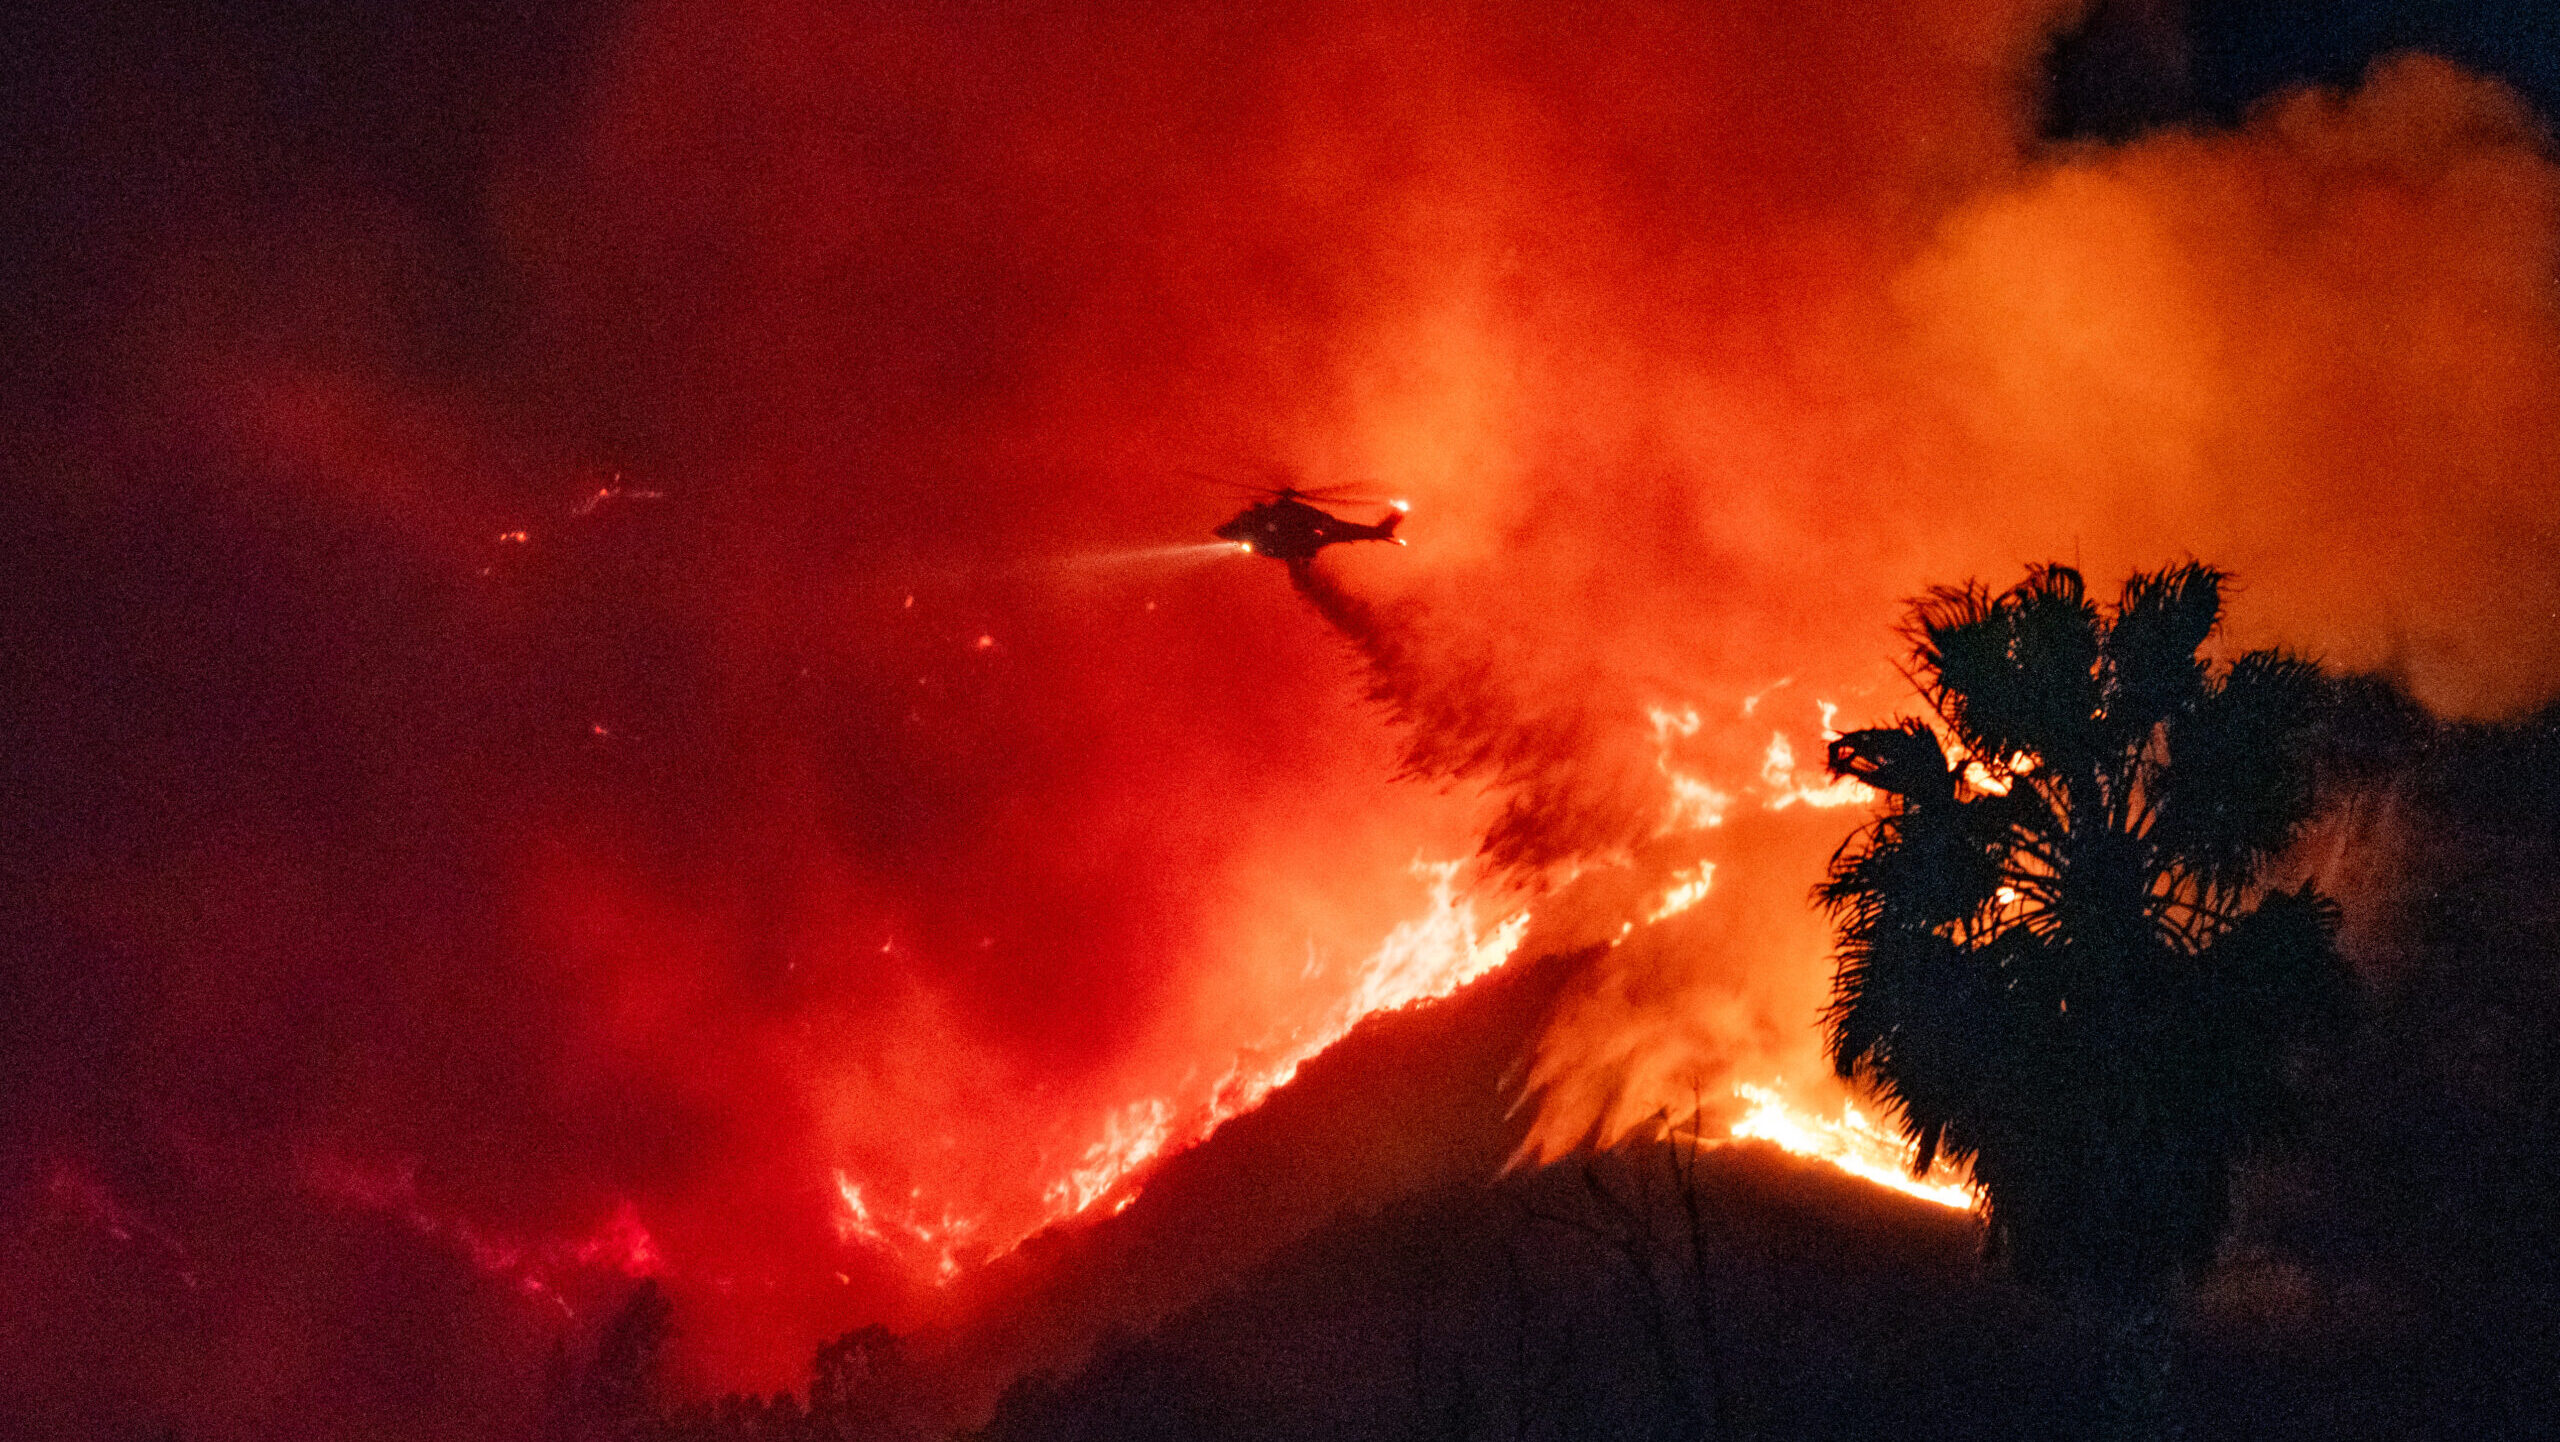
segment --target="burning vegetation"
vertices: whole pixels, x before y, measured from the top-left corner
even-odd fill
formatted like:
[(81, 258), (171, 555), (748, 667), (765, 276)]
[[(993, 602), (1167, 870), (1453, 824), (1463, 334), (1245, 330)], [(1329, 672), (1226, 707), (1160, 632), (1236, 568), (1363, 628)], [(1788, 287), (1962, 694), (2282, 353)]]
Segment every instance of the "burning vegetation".
[[(2207, 783), (2183, 853), (2149, 820), (2087, 831), (2186, 858), (2114, 892), (2201, 988), (2311, 1011), (2333, 899), (2362, 1010), (2310, 1052), (2264, 1013), (2181, 1055), (2226, 1106), (2165, 1169), (2118, 1159), (2099, 1192), (2174, 1191), (2181, 1327), (2178, 1391), (2211, 1427), (2529, 1436), (2544, 1414), (2506, 1370), (2550, 1332), (2546, 987), (2548, 700), (2560, 686), (2560, 198), (2543, 49), (2329, 56), (2213, 41), (2232, 7), (1968, 0), (1877, 6), (1464, 3), (976, 7), (427, 3), (321, 25), (252, 5), (168, 20), (69, 6), (11, 47), (14, 224), (0, 418), (18, 563), (0, 574), (6, 1104), (0, 1126), (1, 1415), (58, 1435), (705, 1434), (994, 1435), (1268, 1434), (1874, 1431), (1905, 1397), (1914, 1435), (2078, 1426), (2040, 1402), (2090, 1380), (2010, 1345), (2092, 1324), (1969, 1260), (1979, 1226), (2032, 1253), (2038, 1207), (2141, 1233), (2159, 1209), (2091, 1207), (2086, 1179), (2002, 1165), (2056, 1072), (1967, 1068), (1974, 1022), (2074, 1046), (2157, 1021), (2059, 961), (2023, 1000), (1985, 985), (2087, 910), (2059, 882), (2087, 787), (2146, 813), (2174, 781), (2129, 719), (2105, 783), (2056, 735), (1964, 713), (1900, 731), (1893, 616), (1928, 586), (2067, 556), (2077, 574), (2243, 578), (2202, 656), (2073, 714), (2185, 676), (2197, 716), (2257, 683), (2345, 697), (2299, 740), (2317, 789)], [(1907, 907), (1888, 862), (1968, 846), (1961, 905)], [(1273, 483), (1223, 541), (1200, 471)], [(2151, 610), (2132, 596), (2087, 624), (2101, 651)], [(1837, 996), (1825, 876), (1854, 965)], [(2415, 1358), (2362, 1393), (2350, 1357)], [(2294, 1148), (2245, 1144), (2289, 1107)]]

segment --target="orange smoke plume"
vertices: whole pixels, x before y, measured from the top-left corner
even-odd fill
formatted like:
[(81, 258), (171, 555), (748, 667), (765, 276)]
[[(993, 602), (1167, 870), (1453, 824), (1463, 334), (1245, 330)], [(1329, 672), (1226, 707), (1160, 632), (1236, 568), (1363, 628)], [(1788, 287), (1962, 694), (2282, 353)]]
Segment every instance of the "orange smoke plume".
[[(2393, 59), (2350, 91), (2285, 96), (2236, 129), (2062, 146), (2032, 138), (2038, 64), (2067, 0), (1585, 5), (892, 7), (760, 1), (616, 11), (454, 158), (435, 126), (307, 167), (339, 113), (255, 120), (262, 91), (188, 100), (162, 71), (228, 84), (223, 64), (92, 68), (130, 91), (80, 117), (186, 116), (221, 147), (112, 134), (87, 149), (164, 167), (112, 199), (82, 334), (31, 500), (64, 550), (11, 582), (42, 744), (21, 749), (43, 975), (30, 1134), (71, 1137), (136, 1216), (193, 1196), (212, 1232), (270, 1211), (234, 1183), (314, 1154), (415, 1161), (365, 1214), (429, 1243), (565, 1257), (621, 1215), (685, 1318), (677, 1359), (704, 1387), (780, 1386), (826, 1334), (939, 1316), (938, 1280), (1067, 1217), (1102, 1212), (1369, 1012), (1442, 992), (1508, 957), (1589, 953), (1525, 1063), (1527, 1156), (1618, 1136), (1688, 1099), (1785, 1076), (1798, 1113), (1841, 1116), (1814, 1051), (1831, 943), (1805, 896), (1863, 804), (1819, 772), (1824, 735), (1902, 710), (1892, 620), (1920, 587), (2061, 558), (2100, 578), (2195, 555), (2238, 573), (2231, 637), (2395, 671), (2434, 706), (2493, 715), (2546, 699), (2560, 670), (2559, 174), (2520, 101), (2437, 60)], [(1290, 588), (1264, 559), (1197, 548), (1231, 508), (1201, 472), (1409, 496), (1408, 546), (1328, 550)], [(291, 1236), (240, 1252), (244, 1290), (333, 1291)], [(348, 1211), (346, 1177), (301, 1180), (327, 1219)]]

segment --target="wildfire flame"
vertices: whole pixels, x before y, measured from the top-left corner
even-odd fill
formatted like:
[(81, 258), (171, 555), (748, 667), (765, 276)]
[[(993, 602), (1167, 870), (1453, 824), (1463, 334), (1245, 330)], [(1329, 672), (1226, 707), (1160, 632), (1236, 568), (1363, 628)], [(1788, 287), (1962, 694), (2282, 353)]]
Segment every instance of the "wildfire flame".
[[(1117, 1110), (1106, 1119), (1104, 1134), (1087, 1148), (1078, 1165), (1066, 1175), (1051, 1182), (1043, 1193), (1053, 1220), (1078, 1214), (1117, 1190), (1123, 1179), (1161, 1154), (1172, 1135), (1173, 1108), (1165, 1098), (1151, 1096)], [(1123, 1200), (1134, 1200), (1134, 1190)]]
[(393, 1218), (419, 1236), (443, 1241), (482, 1274), (506, 1280), (527, 1296), (546, 1299), (565, 1314), (572, 1313), (560, 1283), (571, 1273), (608, 1271), (632, 1278), (667, 1275), (666, 1259), (631, 1201), (622, 1199), (591, 1231), (581, 1237), (535, 1241), (492, 1232), (462, 1215), (431, 1205), (420, 1193), (415, 1159), (387, 1165), (360, 1162), (317, 1150), (300, 1158), (301, 1181), (313, 1194), (338, 1204), (358, 1207)]
[(1922, 1178), (1911, 1174), (1917, 1149), (1848, 1101), (1835, 1121), (1791, 1108), (1776, 1087), (1738, 1083), (1734, 1094), (1750, 1104), (1746, 1113), (1732, 1124), (1729, 1135), (1736, 1140), (1764, 1140), (1794, 1154), (1823, 1162), (1849, 1174), (1912, 1197), (1956, 1210), (1972, 1210), (1978, 1199), (1970, 1179), (1941, 1164)]
[(1673, 764), (1675, 742), (1697, 735), (1703, 722), (1695, 707), (1676, 711), (1658, 707), (1647, 710), (1656, 743), (1656, 767), (1666, 780), (1670, 798), (1660, 833), (1689, 829), (1710, 829), (1721, 825), (1732, 796), (1702, 779), (1682, 771)]
[[(1217, 1079), (1184, 1095), (1152, 1095), (1121, 1104), (1101, 1117), (1089, 1142), (1043, 1184), (1040, 1219), (1016, 1235), (991, 1235), (982, 1221), (928, 1205), (919, 1189), (895, 1203), (874, 1195), (843, 1170), (836, 1173), (839, 1235), (927, 1268), (939, 1283), (952, 1281), (967, 1264), (1003, 1255), (1037, 1233), (1101, 1209), (1113, 1215), (1135, 1202), (1151, 1165), (1201, 1142), (1293, 1080), (1302, 1064), (1334, 1044), (1370, 1015), (1446, 996), (1509, 960), (1531, 922), (1525, 908), (1486, 926), (1460, 884), (1463, 862), (1416, 863), (1415, 872), (1431, 881), (1425, 912), (1396, 926), (1353, 971), (1339, 999), (1316, 1020), (1237, 1057)], [(1731, 1129), (1732, 1140), (1760, 1139), (1906, 1195), (1960, 1210), (1975, 1205), (1969, 1180), (1942, 1167), (1924, 1179), (1909, 1175), (1913, 1149), (1850, 1103), (1835, 1120), (1795, 1110), (1774, 1086), (1742, 1084), (1735, 1091), (1750, 1107)], [(1856, 781), (1801, 776), (1788, 735), (1773, 732), (1755, 786), (1728, 790), (1678, 768), (1673, 751), (1704, 727), (1695, 707), (1649, 710), (1667, 797), (1665, 832), (1716, 828), (1737, 795), (1756, 795), (1765, 808), (1835, 807), (1871, 799), (1872, 791)], [(1641, 916), (1622, 925), (1619, 937), (1696, 908), (1711, 891), (1717, 863), (1702, 859), (1670, 873)], [(1820, 702), (1826, 738), (1836, 707)]]
[(921, 1193), (911, 1193), (904, 1207), (884, 1207), (841, 1169), (834, 1176), (844, 1208), (837, 1218), (838, 1235), (929, 1265), (938, 1283), (957, 1277), (966, 1261), (1003, 1255), (1042, 1230), (1070, 1221), (1104, 1204), (1115, 1214), (1137, 1200), (1140, 1174), (1154, 1162), (1205, 1140), (1227, 1121), (1252, 1109), (1294, 1078), (1300, 1066), (1338, 1041), (1368, 1016), (1447, 996), (1508, 960), (1530, 922), (1526, 909), (1486, 927), (1458, 882), (1463, 862), (1417, 863), (1415, 872), (1430, 879), (1429, 906), (1422, 915), (1396, 925), (1356, 970), (1342, 997), (1316, 1021), (1235, 1062), (1194, 1099), (1150, 1096), (1119, 1106), (1103, 1117), (1098, 1134), (1045, 1189), (1041, 1220), (1017, 1236), (989, 1239), (979, 1221), (942, 1211), (928, 1218)]
[(1673, 874), (1674, 884), (1664, 895), (1661, 901), (1645, 918), (1647, 924), (1655, 923), (1687, 911), (1706, 896), (1712, 885), (1715, 867), (1712, 861), (1701, 861), (1691, 868)]
[[(852, 1241), (857, 1239), (900, 1256), (910, 1256), (919, 1250), (931, 1259), (936, 1282), (946, 1283), (958, 1276), (962, 1266), (961, 1255), (979, 1228), (974, 1219), (955, 1217), (946, 1210), (934, 1221), (917, 1221), (912, 1215), (884, 1216), (865, 1199), (861, 1186), (840, 1169), (835, 1172), (836, 1189), (846, 1208), (837, 1218), (839, 1240)], [(920, 1201), (920, 1192), (910, 1193), (910, 1204)]]
[(1799, 803), (1818, 809), (1865, 803), (1873, 798), (1873, 789), (1853, 777), (1831, 777), (1809, 782), (1798, 778), (1792, 744), (1784, 732), (1773, 732), (1764, 757), (1762, 780), (1771, 793), (1766, 803), (1770, 810), (1782, 810)]

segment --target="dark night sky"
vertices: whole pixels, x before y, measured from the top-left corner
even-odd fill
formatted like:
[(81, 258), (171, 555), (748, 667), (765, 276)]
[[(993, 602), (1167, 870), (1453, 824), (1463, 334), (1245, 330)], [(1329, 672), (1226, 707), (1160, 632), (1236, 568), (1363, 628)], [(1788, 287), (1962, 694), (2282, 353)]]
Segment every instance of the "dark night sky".
[[(1550, 1134), (1574, 1133), (1677, 1072), (1803, 1063), (1823, 939), (1793, 898), (1846, 821), (1784, 800), (1771, 734), (1813, 755), (1823, 702), (1888, 711), (1892, 602), (1922, 583), (2070, 554), (2100, 577), (2194, 551), (2242, 572), (2239, 632), (2398, 672), (2436, 705), (2488, 715), (2542, 702), (2560, 668), (2553, 172), (2532, 110), (2460, 70), (2403, 62), (2348, 98), (2267, 100), (2417, 46), (2560, 105), (2548, 6), (2125, 4), (2052, 50), (2056, 5), (1945, 2), (1806, 20), (1793, 5), (1419, 8), (621, 7), (452, 4), (64, 7), (7, 21), (0, 313), (10, 563), (0, 584), (0, 885), (0, 1410), (109, 1431), (168, 1416), (197, 1434), (489, 1433), (517, 1414), (551, 1338), (648, 1272), (678, 1296), (695, 1381), (779, 1385), (835, 1330), (932, 1316), (931, 1242), (872, 1247), (845, 1233), (839, 1170), (912, 1221), (1022, 1231), (1050, 1183), (1151, 1096), (1189, 1116), (1226, 1072), (1326, 1026), (1388, 929), (1430, 907), (1415, 861), (1464, 857), (1508, 809), (1519, 860), (1609, 873), (1539, 901), (1533, 949), (1612, 936), (1685, 867), (1718, 863), (1714, 902), (1611, 954), (1534, 1059)], [(1415, 501), (1411, 549), (1324, 563), (1363, 628), (1349, 647), (1268, 566), (1183, 554), (1233, 503), (1198, 474), (1370, 481)], [(1693, 830), (1681, 778), (1721, 792), (1733, 824)]]

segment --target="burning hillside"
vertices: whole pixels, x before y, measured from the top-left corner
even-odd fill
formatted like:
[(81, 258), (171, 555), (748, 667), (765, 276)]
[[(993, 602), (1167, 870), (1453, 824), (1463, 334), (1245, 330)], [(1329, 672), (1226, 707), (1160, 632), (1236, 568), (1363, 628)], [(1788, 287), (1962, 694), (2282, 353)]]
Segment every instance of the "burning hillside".
[[(1863, 801), (1820, 772), (1824, 736), (1903, 709), (1891, 622), (1919, 586), (2061, 557), (2100, 577), (2198, 554), (2242, 576), (2231, 637), (2391, 671), (2448, 714), (2505, 715), (2546, 699), (2560, 670), (2560, 318), (2551, 299), (2560, 187), (2537, 117), (2506, 87), (2424, 55), (2274, 98), (2237, 124), (2061, 144), (2034, 130), (2060, 0), (1941, 0), (1808, 15), (1800, 5), (1099, 7), (577, 6), (533, 23), (487, 0), (440, 0), (387, 18), (58, 16), (30, 40), (21, 212), (35, 232), (7, 333), (31, 355), (5, 397), (20, 564), (6, 578), (11, 983), (8, 1280), (89, 1322), (12, 1322), (26, 1409), (272, 1435), (340, 1435), (505, 1411), (553, 1336), (645, 1272), (675, 1301), (686, 1386), (778, 1386), (846, 1328), (945, 1321), (974, 1271), (1048, 1229), (1124, 1208), (1165, 1160), (1247, 1113), (1361, 1021), (1535, 958), (1581, 957), (1490, 1109), (1519, 1118), (1523, 1163), (1708, 1103), (1714, 1125), (1885, 1154), (1815, 1055), (1831, 940), (1804, 898)], [(1412, 504), (1392, 546), (1332, 548), (1299, 579), (1209, 539), (1234, 499), (1202, 480), (1371, 484)]]

